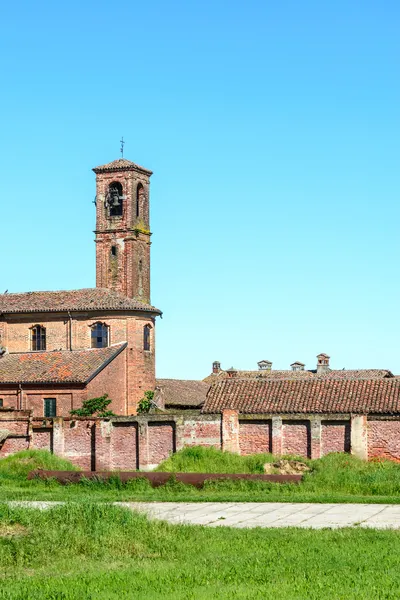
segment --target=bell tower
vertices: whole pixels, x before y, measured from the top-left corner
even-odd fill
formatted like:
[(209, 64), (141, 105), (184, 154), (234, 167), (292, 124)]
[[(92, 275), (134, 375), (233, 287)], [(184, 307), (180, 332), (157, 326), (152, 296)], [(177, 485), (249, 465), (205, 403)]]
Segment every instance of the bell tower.
[(124, 158), (112, 162), (92, 169), (96, 175), (96, 287), (109, 288), (119, 292), (128, 297), (150, 303), (150, 253), (149, 188), (152, 172)]

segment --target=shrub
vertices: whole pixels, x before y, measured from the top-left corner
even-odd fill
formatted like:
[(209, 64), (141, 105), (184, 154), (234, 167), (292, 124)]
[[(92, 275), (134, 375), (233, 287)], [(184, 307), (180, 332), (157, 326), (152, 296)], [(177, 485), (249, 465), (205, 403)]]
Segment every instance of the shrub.
[(70, 414), (75, 416), (86, 417), (94, 416), (99, 417), (111, 417), (116, 416), (111, 410), (107, 410), (107, 406), (113, 401), (108, 398), (108, 394), (104, 394), (103, 396), (96, 398), (91, 399), (84, 401), (80, 409), (75, 409), (70, 411)]

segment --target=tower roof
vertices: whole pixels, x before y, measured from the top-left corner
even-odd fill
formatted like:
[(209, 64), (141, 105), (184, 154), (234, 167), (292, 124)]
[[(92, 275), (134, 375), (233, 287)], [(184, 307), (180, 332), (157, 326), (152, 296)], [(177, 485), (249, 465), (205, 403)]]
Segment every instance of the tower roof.
[(131, 171), (133, 170), (140, 171), (146, 174), (151, 175), (152, 171), (149, 170), (130, 161), (125, 158), (121, 158), (113, 161), (107, 164), (101, 165), (92, 169), (96, 174), (99, 173), (117, 171)]

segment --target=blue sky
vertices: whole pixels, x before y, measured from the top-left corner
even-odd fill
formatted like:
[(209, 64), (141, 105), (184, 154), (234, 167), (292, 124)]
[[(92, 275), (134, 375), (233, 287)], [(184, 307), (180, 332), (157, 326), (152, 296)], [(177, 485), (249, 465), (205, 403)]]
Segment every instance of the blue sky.
[(318, 352), (330, 353), (333, 368), (384, 367), (400, 373), (399, 258), (400, 54), (400, 5), (393, 1), (211, 1), (93, 2), (23, 2), (0, 5), (1, 124), (0, 154), (2, 225), (1, 291), (68, 289), (94, 286), (94, 175), (90, 168), (118, 158), (121, 134), (126, 139), (125, 156), (154, 171), (151, 190), (152, 246), (152, 302), (165, 312), (157, 330), (157, 374), (162, 377), (200, 378), (209, 373), (212, 361), (218, 359), (224, 367), (253, 368), (259, 359), (271, 359), (274, 368), (286, 368), (296, 359), (313, 369)]

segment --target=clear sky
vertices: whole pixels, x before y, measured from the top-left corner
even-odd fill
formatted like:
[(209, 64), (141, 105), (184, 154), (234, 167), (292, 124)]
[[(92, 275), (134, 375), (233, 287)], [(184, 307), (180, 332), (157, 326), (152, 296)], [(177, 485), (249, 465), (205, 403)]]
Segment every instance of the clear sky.
[(254, 368), (260, 359), (273, 360), (273, 368), (287, 368), (296, 359), (313, 369), (318, 352), (329, 353), (333, 368), (388, 368), (400, 374), (399, 252), (400, 130), (400, 4), (396, 1), (226, 0), (78, 1), (60, 2), (22, 0), (0, 4), (1, 123), (0, 168), (2, 182), (0, 291), (55, 290), (94, 286), (94, 175), (91, 168), (119, 157), (119, 139), (125, 136), (125, 157), (153, 170), (151, 191), (152, 245), (152, 302), (165, 312), (157, 327), (157, 373), (159, 377), (200, 378), (208, 374), (213, 360), (220, 360), (223, 367)]

